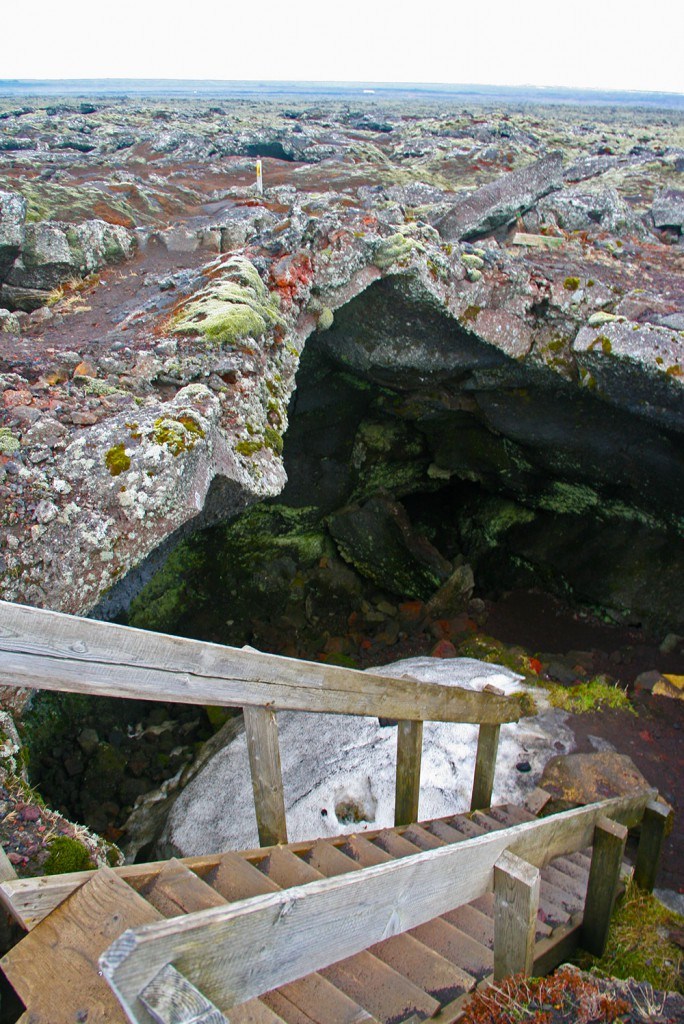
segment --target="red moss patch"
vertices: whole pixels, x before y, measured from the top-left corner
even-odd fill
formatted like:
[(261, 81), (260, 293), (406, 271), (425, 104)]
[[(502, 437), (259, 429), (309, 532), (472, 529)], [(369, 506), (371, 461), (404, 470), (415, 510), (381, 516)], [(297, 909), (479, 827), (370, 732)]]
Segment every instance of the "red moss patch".
[(611, 991), (597, 979), (593, 979), (570, 967), (563, 967), (550, 977), (531, 979), (518, 975), (476, 992), (465, 1008), (461, 1024), (549, 1024), (610, 1024), (631, 1010), (629, 1002)]

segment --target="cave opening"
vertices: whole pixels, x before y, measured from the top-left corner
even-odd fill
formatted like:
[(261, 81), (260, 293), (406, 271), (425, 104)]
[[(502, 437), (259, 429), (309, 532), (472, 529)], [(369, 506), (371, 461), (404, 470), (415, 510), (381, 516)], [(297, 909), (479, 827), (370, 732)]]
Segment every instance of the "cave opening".
[[(183, 537), (119, 618), (134, 626), (364, 669), (418, 655), (478, 657), (524, 671), (540, 653), (574, 650), (569, 675), (609, 673), (626, 684), (639, 667), (638, 656), (614, 663), (616, 648), (644, 642), (682, 631), (684, 604), (680, 583), (684, 560), (678, 518), (684, 484), (681, 447), (676, 435), (535, 364), (508, 357), (415, 296), (404, 283), (378, 282), (336, 313), (333, 326), (308, 338), (289, 408), (283, 455), (288, 481), (280, 495)], [(168, 708), (135, 713), (129, 724), (111, 723), (103, 744), (111, 761), (133, 761), (134, 778), (126, 767), (104, 798), (97, 782), (103, 743), (90, 754), (81, 732), (64, 766), (65, 743), (33, 761), (45, 796), (65, 792), (63, 773), (73, 770), (71, 813), (101, 829), (105, 813), (109, 835), (116, 837), (145, 785), (173, 774), (215, 723)], [(549, 675), (563, 682), (564, 663), (555, 659)], [(677, 655), (668, 655), (660, 671), (678, 671)], [(154, 848), (152, 839), (139, 848), (142, 858)], [(596, 649), (587, 662), (577, 655), (588, 648)]]
[(679, 514), (684, 490), (681, 443), (674, 433), (527, 359), (524, 364), (478, 338), (467, 321), (460, 324), (416, 295), (410, 282), (388, 279), (375, 283), (337, 312), (333, 326), (310, 337), (301, 358), (283, 446), (288, 482), (280, 495), (183, 541), (131, 606), (127, 620), (135, 625), (298, 655), (363, 665), (380, 634), (388, 661), (405, 633), (404, 621), (420, 604), (443, 619), (480, 615), (482, 603), (516, 590), (541, 591), (569, 603), (594, 609), (607, 619), (663, 635), (680, 627), (684, 613), (679, 581), (684, 562)]

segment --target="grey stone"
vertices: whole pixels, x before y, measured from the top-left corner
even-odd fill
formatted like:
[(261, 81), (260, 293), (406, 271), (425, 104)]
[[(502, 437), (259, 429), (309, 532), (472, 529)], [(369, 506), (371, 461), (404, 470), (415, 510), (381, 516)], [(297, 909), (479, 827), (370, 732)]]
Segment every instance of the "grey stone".
[(19, 254), (23, 243), (27, 203), (21, 195), (5, 191), (0, 191), (0, 279), (1, 281)]
[(647, 232), (642, 223), (614, 188), (606, 186), (589, 189), (567, 188), (543, 199), (539, 204), (538, 208), (542, 224), (554, 223), (560, 228), (567, 231), (585, 230), (595, 228), (617, 234), (627, 232), (644, 236)]
[(450, 241), (472, 238), (493, 231), (498, 227), (510, 222), (530, 208), (541, 198), (553, 190), (562, 187), (562, 156), (560, 152), (554, 152), (519, 170), (507, 174), (455, 201), (450, 212), (435, 225), (443, 238)]
[(54, 222), (43, 221), (26, 227), (22, 252), (7, 276), (7, 284), (18, 288), (49, 291), (71, 277), (77, 277), (94, 272), (107, 264), (120, 261), (130, 256), (134, 248), (134, 236), (125, 228), (98, 220), (90, 220), (76, 226)]
[(684, 227), (684, 191), (672, 189), (667, 189), (658, 193), (652, 205), (652, 214), (655, 225), (659, 228), (671, 227), (676, 228), (681, 232)]

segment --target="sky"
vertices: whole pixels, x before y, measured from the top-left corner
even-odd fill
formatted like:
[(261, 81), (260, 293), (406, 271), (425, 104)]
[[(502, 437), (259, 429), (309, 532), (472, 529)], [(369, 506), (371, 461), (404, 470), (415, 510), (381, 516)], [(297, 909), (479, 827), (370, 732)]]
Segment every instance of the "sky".
[(684, 61), (680, 58), (684, 32), (684, 4), (679, 0), (649, 0), (648, 4), (630, 7), (628, 0), (391, 0), (279, 0), (119, 0), (115, 5), (88, 0), (33, 0), (3, 4), (3, 44), (0, 57), (0, 78), (164, 78), (463, 83), (581, 87), (603, 89), (684, 92)]

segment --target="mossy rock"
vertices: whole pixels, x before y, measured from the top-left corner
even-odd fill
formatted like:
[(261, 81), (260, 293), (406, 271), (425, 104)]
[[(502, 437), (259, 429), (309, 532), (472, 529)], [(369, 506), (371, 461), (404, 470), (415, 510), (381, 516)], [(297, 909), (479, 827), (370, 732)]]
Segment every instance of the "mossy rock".
[(270, 294), (252, 263), (244, 257), (234, 257), (225, 264), (223, 276), (214, 282), (178, 314), (172, 329), (173, 334), (199, 335), (219, 345), (229, 345), (241, 338), (249, 336), (256, 338), (263, 336), (271, 326), (284, 323), (279, 310), (279, 298), (277, 293)]
[(44, 865), (44, 871), (46, 875), (54, 875), (94, 869), (96, 865), (93, 861), (90, 853), (83, 843), (74, 838), (63, 836), (57, 836), (48, 843), (49, 856)]

